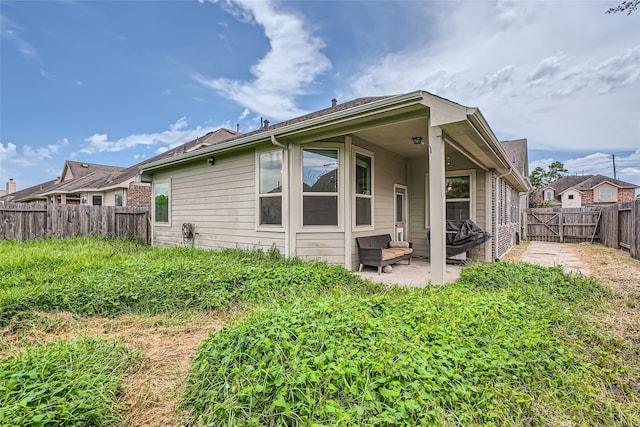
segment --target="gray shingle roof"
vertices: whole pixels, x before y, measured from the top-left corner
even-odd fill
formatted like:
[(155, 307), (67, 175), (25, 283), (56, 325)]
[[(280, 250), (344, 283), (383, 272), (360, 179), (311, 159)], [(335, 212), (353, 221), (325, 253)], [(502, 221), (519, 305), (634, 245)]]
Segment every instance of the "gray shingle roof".
[(39, 195), (41, 194), (58, 183), (58, 179), (56, 179), (49, 181), (8, 194), (0, 197), (0, 201), (15, 203), (27, 202), (31, 201), (38, 200), (46, 201), (46, 198)]
[(601, 175), (583, 175), (581, 176), (564, 176), (549, 184), (548, 187), (552, 187), (555, 191), (558, 194), (563, 192), (570, 188), (574, 188), (581, 191), (590, 190), (606, 181), (620, 188), (637, 188), (640, 186)]
[(520, 172), (523, 177), (528, 177), (528, 165), (527, 142), (527, 138), (515, 140), (503, 141), (501, 143), (503, 147), (509, 156), (509, 160), (513, 162), (515, 168)]

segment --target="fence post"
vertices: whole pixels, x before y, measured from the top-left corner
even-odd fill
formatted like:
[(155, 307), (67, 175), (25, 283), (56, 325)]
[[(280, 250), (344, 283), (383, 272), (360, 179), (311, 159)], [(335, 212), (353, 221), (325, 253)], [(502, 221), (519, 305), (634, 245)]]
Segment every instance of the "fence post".
[(630, 204), (631, 209), (630, 216), (631, 223), (629, 240), (630, 246), (630, 254), (632, 258), (639, 259), (640, 257), (639, 249), (638, 247), (640, 243), (640, 224), (637, 223), (640, 219), (640, 200), (636, 200)]
[(560, 209), (558, 219), (559, 233), (559, 237), (560, 243), (563, 243), (564, 239), (564, 222), (563, 209)]

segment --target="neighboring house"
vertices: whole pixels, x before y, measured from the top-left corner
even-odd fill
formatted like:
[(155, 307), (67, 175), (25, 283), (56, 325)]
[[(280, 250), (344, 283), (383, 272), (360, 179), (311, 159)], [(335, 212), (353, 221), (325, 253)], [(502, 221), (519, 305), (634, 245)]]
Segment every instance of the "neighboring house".
[(5, 195), (0, 194), (0, 201), (19, 203), (41, 203), (119, 206), (149, 206), (151, 202), (151, 184), (139, 182), (140, 165), (201, 149), (224, 140), (240, 135), (240, 133), (224, 129), (219, 129), (146, 160), (130, 167), (122, 167), (67, 160), (58, 179), (41, 184), (19, 191), (15, 191), (15, 182), (7, 183), (7, 190)]
[(16, 190), (16, 183), (11, 178), (6, 187), (6, 191), (0, 194), (0, 202), (13, 203), (46, 203), (47, 201), (46, 196), (40, 195), (59, 182), (57, 179), (49, 181), (21, 190)]
[(206, 248), (241, 247), (277, 248), (283, 255), (326, 260), (352, 269), (359, 264), (356, 237), (390, 233), (394, 240), (412, 240), (416, 256), (430, 257), (432, 283), (443, 283), (445, 267), (445, 219), (471, 219), (494, 236), (491, 241), (474, 250), (474, 259), (490, 261), (500, 257), (515, 243), (519, 223), (520, 193), (530, 190), (526, 177), (526, 140), (516, 145), (523, 150), (515, 159), (509, 143), (501, 144), (478, 109), (466, 107), (422, 91), (397, 96), (361, 98), (271, 126), (266, 122), (259, 130), (194, 151), (141, 165), (142, 181), (152, 183), (154, 200), (152, 207), (152, 244), (159, 246), (183, 245), (183, 224), (190, 223), (195, 227), (193, 245)]
[(633, 201), (635, 197), (635, 190), (640, 186), (601, 175), (585, 175), (581, 176), (564, 176), (546, 186), (541, 190), (545, 201), (554, 200), (561, 203), (562, 208), (579, 208), (583, 206), (591, 206)]

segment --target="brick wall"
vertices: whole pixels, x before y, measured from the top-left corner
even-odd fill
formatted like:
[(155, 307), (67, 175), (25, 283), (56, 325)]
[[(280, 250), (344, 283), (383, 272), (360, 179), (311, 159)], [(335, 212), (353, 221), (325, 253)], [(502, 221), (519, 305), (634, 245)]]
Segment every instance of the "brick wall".
[(129, 187), (127, 194), (126, 206), (151, 206), (151, 185), (144, 183), (132, 182)]
[(582, 195), (582, 200), (581, 198), (582, 204), (583, 206), (588, 204), (592, 204), (594, 201), (594, 195), (593, 190), (586, 190)]
[(635, 189), (619, 189), (618, 194), (618, 202), (631, 202), (635, 200)]

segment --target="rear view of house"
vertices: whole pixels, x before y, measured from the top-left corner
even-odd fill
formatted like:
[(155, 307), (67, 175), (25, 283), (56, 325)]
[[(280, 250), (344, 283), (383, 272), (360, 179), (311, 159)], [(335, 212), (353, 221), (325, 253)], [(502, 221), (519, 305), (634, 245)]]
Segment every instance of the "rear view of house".
[(422, 91), (397, 96), (361, 98), (271, 126), (267, 123), (252, 133), (234, 136), (193, 152), (188, 152), (142, 165), (142, 180), (153, 184), (153, 245), (165, 246), (183, 244), (185, 224), (194, 232), (192, 243), (199, 247), (275, 247), (284, 255), (327, 260), (354, 270), (359, 258), (355, 237), (389, 234), (396, 240), (412, 241), (415, 255), (430, 258), (433, 283), (444, 282), (446, 220), (471, 220), (495, 237), (472, 252), (473, 259), (488, 261), (498, 258), (516, 242), (519, 225), (520, 194), (529, 189), (526, 177), (526, 140), (501, 144), (478, 109), (466, 107)]

